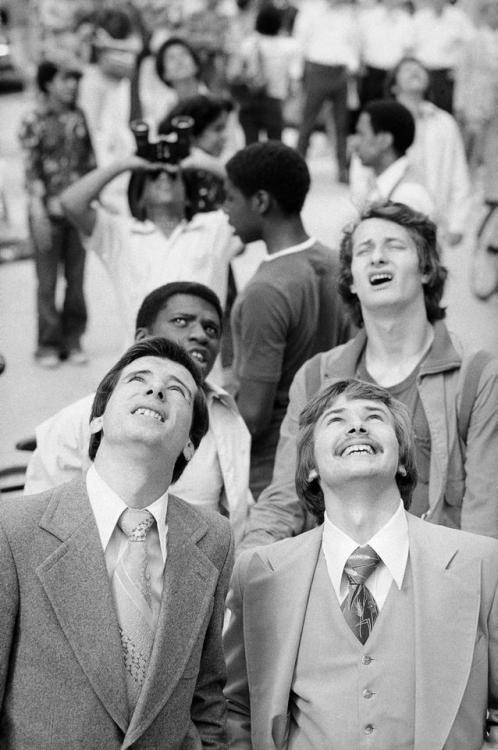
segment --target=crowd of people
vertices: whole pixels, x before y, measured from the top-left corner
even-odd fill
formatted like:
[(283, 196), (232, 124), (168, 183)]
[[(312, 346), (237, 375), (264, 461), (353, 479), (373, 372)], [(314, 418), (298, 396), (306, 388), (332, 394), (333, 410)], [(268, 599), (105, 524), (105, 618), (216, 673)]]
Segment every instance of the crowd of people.
[[(467, 349), (447, 327), (442, 301), (447, 277), (440, 250), (458, 245), (473, 231), (472, 291), (483, 300), (498, 292), (498, 0), (407, 2), (403, 0), (251, 0), (159, 3), (131, 0), (126, 3), (68, 2), (62, 18), (38, 1), (41, 38), (36, 70), (36, 103), (20, 124), (30, 229), (38, 278), (36, 366), (51, 369), (88, 362), (82, 342), (87, 316), (83, 285), (86, 252), (95, 254), (111, 280), (122, 325), (123, 354), (91, 394), (68, 405), (38, 426), (22, 499), (0, 503), (0, 746), (6, 750), (88, 748), (352, 750), (367, 747), (383, 750), (484, 750), (498, 748), (498, 363), (494, 352)], [(331, 139), (335, 179), (349, 190), (355, 220), (344, 228), (339, 248), (329, 247), (308, 232), (301, 213), (313, 179), (305, 158), (317, 128)], [(266, 255), (244, 288), (238, 289), (231, 262), (256, 240), (264, 243)], [(55, 287), (63, 265), (66, 295), (59, 309)]]

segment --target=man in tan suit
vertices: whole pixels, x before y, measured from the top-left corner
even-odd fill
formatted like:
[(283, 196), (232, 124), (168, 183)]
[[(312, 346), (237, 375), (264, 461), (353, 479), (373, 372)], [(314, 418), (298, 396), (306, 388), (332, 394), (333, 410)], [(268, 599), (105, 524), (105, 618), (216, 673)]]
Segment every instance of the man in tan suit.
[(406, 512), (417, 479), (411, 426), (406, 408), (381, 387), (355, 380), (339, 380), (314, 397), (301, 413), (296, 480), (297, 492), (324, 524), (306, 533), (241, 555), (234, 570), (229, 601), (231, 615), (225, 643), (228, 671), (229, 747), (263, 750), (360, 750), (483, 750), (498, 747), (498, 543), (488, 538), (429, 524)]
[(91, 454), (96, 457), (84, 480), (79, 479), (21, 501), (4, 501), (0, 508), (0, 741), (1, 750), (66, 750), (70, 748), (160, 750), (226, 749), (224, 685), (225, 671), (221, 642), (225, 595), (231, 568), (232, 545), (229, 522), (215, 513), (200, 513), (167, 491), (191, 458), (209, 424), (198, 366), (181, 347), (161, 338), (149, 338), (132, 346), (102, 380), (96, 393), (91, 416)]

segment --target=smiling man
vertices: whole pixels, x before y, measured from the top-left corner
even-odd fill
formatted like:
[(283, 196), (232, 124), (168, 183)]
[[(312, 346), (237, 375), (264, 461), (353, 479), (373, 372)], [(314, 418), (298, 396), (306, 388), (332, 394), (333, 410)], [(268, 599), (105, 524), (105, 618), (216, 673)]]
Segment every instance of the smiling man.
[[(222, 312), (218, 297), (206, 286), (192, 282), (174, 282), (157, 288), (143, 300), (136, 321), (135, 340), (140, 341), (149, 336), (162, 336), (183, 346), (200, 367), (210, 420), (210, 426), (192, 460), (174, 485), (174, 492), (193, 505), (219, 511), (230, 518), (236, 542), (241, 540), (252, 499), (249, 483), (250, 435), (231, 396), (225, 391), (206, 380), (210, 373), (220, 349)], [(25, 494), (40, 492), (79, 476), (88, 469), (94, 456), (89, 454), (90, 416), (94, 393), (64, 408), (36, 428), (37, 447), (29, 463), (25, 485)]]
[(183, 347), (156, 336), (134, 344), (100, 382), (92, 407), (90, 452), (95, 461), (85, 477), (18, 502), (2, 503), (0, 558), (0, 746), (5, 749), (103, 747), (109, 750), (160, 748), (176, 750), (197, 747), (226, 749), (224, 686), (225, 670), (221, 641), (225, 597), (231, 568), (232, 540), (228, 522), (217, 514), (197, 512), (170, 491), (171, 483), (178, 479), (208, 429), (208, 414), (199, 371)]
[(301, 499), (323, 524), (302, 536), (242, 554), (234, 571), (228, 603), (231, 614), (225, 640), (228, 674), (226, 693), (229, 704), (229, 743), (236, 750), (318, 750), (354, 750), (365, 747), (386, 750), (484, 750), (498, 747), (498, 543), (494, 540), (428, 524), (406, 512), (417, 480), (413, 434), (407, 409), (383, 388), (351, 379), (335, 381), (312, 399), (301, 413), (297, 452), (296, 488)]
[(306, 402), (324, 385), (338, 378), (353, 377), (383, 386), (408, 408), (415, 433), (415, 447), (419, 479), (412, 501), (411, 512), (436, 523), (498, 537), (498, 516), (496, 508), (498, 437), (498, 368), (496, 359), (486, 352), (465, 352), (443, 323), (445, 311), (440, 305), (447, 273), (440, 260), (436, 240), (436, 226), (428, 218), (404, 205), (389, 202), (369, 208), (345, 233), (341, 245), (341, 265), (340, 292), (360, 330), (352, 341), (311, 358), (297, 374), (289, 391), (289, 406), (282, 424), (271, 485), (264, 491), (252, 511), (247, 535), (241, 546), (254, 546), (302, 532), (306, 524), (305, 509), (296, 496), (293, 483), (296, 439), (299, 415)]

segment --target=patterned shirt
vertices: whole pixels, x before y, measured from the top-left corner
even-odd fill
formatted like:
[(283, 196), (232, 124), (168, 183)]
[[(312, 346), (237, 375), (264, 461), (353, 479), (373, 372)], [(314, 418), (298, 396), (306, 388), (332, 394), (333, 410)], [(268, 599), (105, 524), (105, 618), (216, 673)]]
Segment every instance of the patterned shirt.
[(43, 103), (24, 118), (21, 124), (19, 136), (24, 156), (27, 193), (32, 193), (33, 183), (41, 182), (45, 190), (44, 199), (58, 197), (62, 191), (96, 166), (93, 149), (84, 115), (80, 109), (74, 108), (56, 112), (48, 103)]

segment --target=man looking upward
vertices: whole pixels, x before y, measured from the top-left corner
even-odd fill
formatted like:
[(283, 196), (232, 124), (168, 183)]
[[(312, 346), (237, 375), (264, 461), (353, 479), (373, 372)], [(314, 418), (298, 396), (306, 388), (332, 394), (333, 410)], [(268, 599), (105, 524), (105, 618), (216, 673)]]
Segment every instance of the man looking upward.
[(109, 750), (202, 747), (225, 749), (225, 703), (221, 692), (226, 677), (221, 642), (225, 595), (231, 567), (231, 536), (228, 522), (217, 514), (199, 513), (169, 491), (171, 483), (178, 479), (208, 429), (208, 415), (197, 366), (182, 348), (161, 338), (150, 338), (131, 347), (100, 382), (91, 411), (91, 450), (96, 460), (85, 477), (15, 503), (2, 503), (0, 557), (0, 745), (3, 749), (101, 747)]
[(382, 750), (489, 750), (498, 748), (498, 545), (497, 541), (427, 523), (406, 512), (417, 477), (409, 413), (383, 388), (349, 379), (336, 381), (312, 399), (301, 414), (297, 456), (296, 485), (298, 494), (323, 524), (307, 533), (241, 555), (234, 571), (228, 603), (231, 614), (225, 644), (228, 671), (229, 741), (233, 750), (281, 748), (287, 750), (349, 750), (367, 747)]

